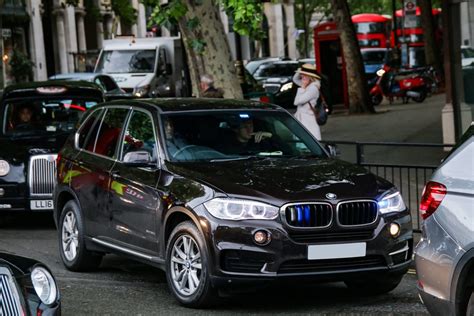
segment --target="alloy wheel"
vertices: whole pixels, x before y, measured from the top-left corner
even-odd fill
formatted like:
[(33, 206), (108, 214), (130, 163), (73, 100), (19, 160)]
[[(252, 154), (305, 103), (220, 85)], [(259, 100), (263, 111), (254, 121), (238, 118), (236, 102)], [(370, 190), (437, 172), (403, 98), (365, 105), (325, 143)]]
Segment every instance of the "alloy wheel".
[(199, 287), (201, 280), (202, 265), (201, 262), (201, 254), (198, 246), (195, 240), (189, 235), (182, 235), (174, 242), (171, 254), (171, 275), (174, 287), (182, 296), (189, 296), (194, 294)]
[(62, 246), (63, 252), (65, 256), (68, 261), (72, 261), (76, 258), (79, 244), (78, 239), (78, 230), (76, 217), (73, 211), (69, 211), (64, 217), (62, 228)]

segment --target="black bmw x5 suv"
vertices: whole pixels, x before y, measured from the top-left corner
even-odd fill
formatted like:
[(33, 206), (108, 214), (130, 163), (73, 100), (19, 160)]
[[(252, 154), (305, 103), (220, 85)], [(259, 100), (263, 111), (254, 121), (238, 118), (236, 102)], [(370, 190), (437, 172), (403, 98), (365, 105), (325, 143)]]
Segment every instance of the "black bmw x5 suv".
[(55, 192), (55, 219), (58, 225), (60, 253), (66, 268), (75, 271), (97, 268), (105, 253), (118, 253), (159, 267), (166, 271), (168, 284), (176, 299), (183, 305), (197, 307), (209, 304), (221, 289), (282, 279), (304, 280), (344, 281), (348, 286), (380, 293), (396, 288), (410, 263), (412, 254), (412, 231), (411, 218), (400, 194), (393, 185), (362, 168), (334, 158), (288, 112), (277, 106), (248, 101), (205, 99), (118, 100), (97, 106), (86, 114), (77, 131), (67, 142), (58, 156), (58, 177)]

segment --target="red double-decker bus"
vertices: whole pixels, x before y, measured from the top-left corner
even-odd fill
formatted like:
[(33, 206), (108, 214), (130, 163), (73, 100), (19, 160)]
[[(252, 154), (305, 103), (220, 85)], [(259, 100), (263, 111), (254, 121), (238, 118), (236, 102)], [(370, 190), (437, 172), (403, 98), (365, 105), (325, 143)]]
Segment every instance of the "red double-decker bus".
[(390, 39), (391, 19), (379, 14), (363, 13), (365, 14), (358, 14), (352, 16), (352, 21), (354, 25), (356, 31), (359, 44), (360, 48), (384, 48), (390, 46)]
[[(403, 10), (396, 11), (397, 23), (396, 36), (397, 34), (397, 46), (401, 49), (402, 55), (402, 65), (409, 68), (414, 68), (426, 65), (424, 51), (424, 34), (421, 22), (421, 11), (418, 6), (416, 9), (416, 22), (413, 28), (404, 28), (404, 14)], [(432, 9), (433, 21), (434, 21), (435, 37), (436, 41), (441, 48), (442, 46), (442, 31), (441, 10), (437, 9)], [(395, 45), (394, 40), (393, 43)]]

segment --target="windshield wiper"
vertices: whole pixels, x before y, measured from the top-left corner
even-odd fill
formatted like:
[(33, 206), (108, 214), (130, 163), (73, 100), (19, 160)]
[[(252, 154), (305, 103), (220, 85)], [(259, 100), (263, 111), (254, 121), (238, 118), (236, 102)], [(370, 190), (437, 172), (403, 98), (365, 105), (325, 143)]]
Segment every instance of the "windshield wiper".
[(247, 160), (253, 158), (258, 158), (255, 156), (242, 156), (242, 157), (224, 158), (219, 158), (210, 160), (210, 162), (223, 162), (230, 161)]

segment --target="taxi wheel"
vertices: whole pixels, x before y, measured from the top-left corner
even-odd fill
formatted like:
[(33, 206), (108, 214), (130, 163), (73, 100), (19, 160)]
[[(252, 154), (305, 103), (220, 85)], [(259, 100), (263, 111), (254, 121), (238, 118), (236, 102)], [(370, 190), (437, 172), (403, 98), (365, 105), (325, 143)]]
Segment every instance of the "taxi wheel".
[(404, 275), (400, 274), (401, 275), (390, 275), (382, 276), (371, 278), (349, 280), (343, 281), (349, 289), (364, 293), (376, 295), (387, 293), (395, 289), (400, 283)]
[(71, 271), (86, 271), (96, 269), (100, 264), (102, 259), (102, 255), (87, 250), (85, 246), (84, 229), (84, 225), (81, 213), (78, 204), (73, 200), (66, 203), (63, 207), (59, 223), (58, 231), (59, 235), (59, 251), (64, 265)]
[(194, 223), (187, 221), (176, 226), (170, 236), (167, 248), (166, 265), (166, 274), (168, 286), (173, 294), (180, 304), (188, 307), (199, 308), (205, 307), (213, 304), (217, 296), (216, 291), (211, 284), (209, 272), (209, 258), (203, 236), (194, 224)]

